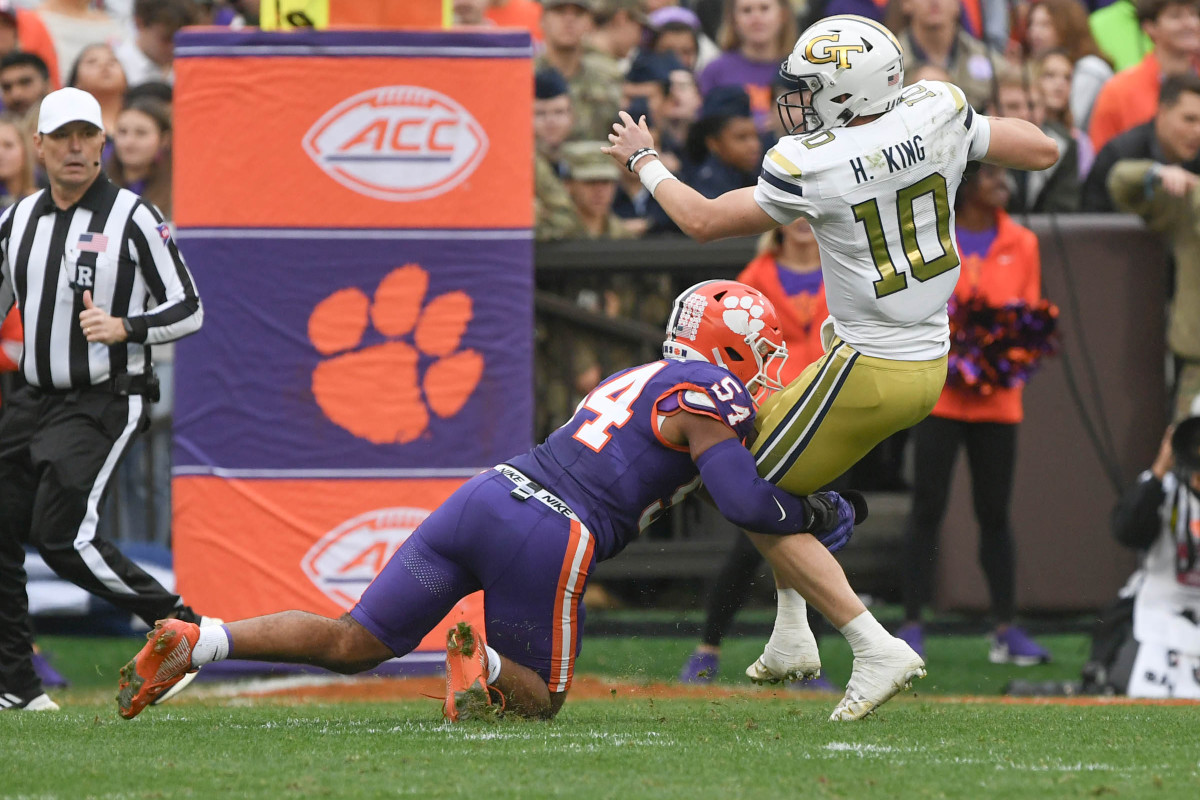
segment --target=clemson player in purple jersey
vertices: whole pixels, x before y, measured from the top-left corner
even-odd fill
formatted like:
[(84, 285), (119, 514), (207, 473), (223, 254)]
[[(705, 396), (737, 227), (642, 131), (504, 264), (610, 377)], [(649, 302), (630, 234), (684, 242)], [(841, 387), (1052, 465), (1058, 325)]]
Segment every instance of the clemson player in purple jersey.
[(537, 447), (471, 479), (434, 511), (395, 553), (350, 613), (336, 619), (293, 610), (204, 629), (176, 620), (159, 621), (141, 652), (120, 671), (119, 714), (129, 719), (201, 665), (225, 658), (310, 663), (343, 673), (361, 672), (412, 650), (464, 595), (483, 589), (487, 641), (466, 622), (453, 627), (448, 634), (446, 718), (453, 720), (491, 704), (494, 686), (509, 712), (531, 717), (553, 717), (564, 702), (580, 647), (584, 608), (579, 602), (595, 562), (615, 556), (660, 514), (703, 483), (719, 510), (737, 526), (769, 535), (811, 533), (832, 551), (843, 546), (866, 507), (832, 492), (796, 497), (761, 479), (743, 440), (752, 432), (757, 399), (781, 387), (778, 374), (787, 356), (774, 308), (759, 291), (732, 281), (708, 281), (688, 289), (676, 301), (662, 360), (628, 369), (609, 377), (585, 398), (570, 421)]

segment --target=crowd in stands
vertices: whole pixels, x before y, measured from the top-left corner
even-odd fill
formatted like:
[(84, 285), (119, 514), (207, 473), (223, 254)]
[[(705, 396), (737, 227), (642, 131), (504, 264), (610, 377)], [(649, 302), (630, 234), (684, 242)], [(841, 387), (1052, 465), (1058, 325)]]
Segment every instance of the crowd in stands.
[[(534, 33), (536, 51), (537, 239), (624, 238), (668, 233), (676, 230), (638, 181), (614, 171), (591, 170), (587, 179), (576, 176), (568, 154), (602, 146), (620, 109), (647, 118), (667, 167), (708, 196), (756, 183), (761, 156), (784, 133), (775, 113), (774, 98), (783, 91), (777, 69), (804, 27), (823, 16), (852, 12), (878, 20), (895, 32), (906, 54), (906, 81), (947, 80), (961, 87), (977, 111), (1029, 119), (1058, 141), (1063, 157), (1053, 169), (1034, 174), (1009, 174), (1011, 213), (1115, 211), (1105, 185), (1112, 166), (1122, 158), (1150, 156), (1161, 163), (1191, 165), (1198, 152), (1192, 105), (1200, 102), (1200, 3), (1178, 0), (694, 0), (459, 0), (454, 7), (462, 25), (523, 25)], [(571, 184), (610, 184), (610, 189), (589, 191)], [(611, 195), (607, 211), (599, 201)]]

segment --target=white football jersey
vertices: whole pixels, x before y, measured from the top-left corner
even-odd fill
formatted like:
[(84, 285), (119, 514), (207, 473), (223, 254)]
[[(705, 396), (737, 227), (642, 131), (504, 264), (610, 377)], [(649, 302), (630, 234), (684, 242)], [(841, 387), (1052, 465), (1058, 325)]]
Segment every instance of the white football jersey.
[(895, 109), (864, 125), (785, 137), (766, 154), (755, 194), (756, 202), (774, 219), (784, 225), (802, 216), (810, 219), (820, 250), (828, 306), (836, 335), (865, 355), (902, 360), (931, 360), (949, 352), (949, 333), (946, 306), (958, 280), (960, 263), (955, 236), (954, 198), (968, 160), (982, 159), (990, 142), (990, 124), (967, 104), (961, 90), (951, 84), (923, 80), (907, 88)]

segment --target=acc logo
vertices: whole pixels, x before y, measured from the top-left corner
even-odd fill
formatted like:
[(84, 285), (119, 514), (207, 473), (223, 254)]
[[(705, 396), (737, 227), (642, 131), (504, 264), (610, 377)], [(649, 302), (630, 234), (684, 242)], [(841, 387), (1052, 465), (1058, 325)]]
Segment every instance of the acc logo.
[[(852, 52), (864, 52), (865, 48), (863, 44), (853, 45), (843, 45), (837, 44), (841, 34), (833, 33), (814, 37), (810, 40), (805, 51), (805, 59), (812, 64), (820, 64), (836, 62), (836, 68), (843, 69), (851, 66), (847, 55)], [(817, 44), (829, 42), (823, 49), (823, 54), (817, 55), (816, 50)]]
[(303, 137), (304, 149), (319, 167), (338, 182), (359, 193), (384, 200), (409, 201), (437, 196), (457, 186), (475, 170), (488, 149), (487, 135), (474, 117), (452, 98), (422, 87), (392, 86), (367, 90), (343, 101), (324, 114)]
[(301, 568), (315, 586), (339, 606), (349, 610), (392, 555), (409, 537), (420, 523), (431, 513), (429, 509), (394, 507), (367, 512), (343, 523), (328, 533), (312, 546), (301, 561)]

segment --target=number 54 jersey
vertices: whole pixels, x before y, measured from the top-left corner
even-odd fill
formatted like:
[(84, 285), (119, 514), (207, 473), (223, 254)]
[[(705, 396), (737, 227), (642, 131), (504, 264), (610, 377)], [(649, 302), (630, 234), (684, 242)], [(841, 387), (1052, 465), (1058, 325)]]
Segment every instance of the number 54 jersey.
[(613, 557), (662, 513), (700, 485), (698, 470), (687, 448), (674, 445), (662, 438), (659, 425), (667, 417), (683, 411), (714, 417), (729, 426), (742, 441), (753, 431), (754, 406), (743, 384), (726, 369), (704, 362), (667, 359), (624, 370), (602, 381), (581, 403), (572, 418), (531, 451), (506, 462), (563, 499), (582, 520), (596, 539), (596, 560)]
[(950, 349), (946, 304), (957, 282), (960, 262), (954, 232), (954, 198), (968, 161), (984, 157), (991, 139), (988, 118), (975, 114), (959, 88), (949, 83), (921, 81), (905, 89), (896, 107), (870, 123), (783, 138), (766, 154), (755, 193), (756, 202), (774, 219), (784, 225), (802, 216), (810, 220), (819, 246), (826, 295), (835, 333), (845, 342), (867, 356), (913, 361), (939, 358)]

